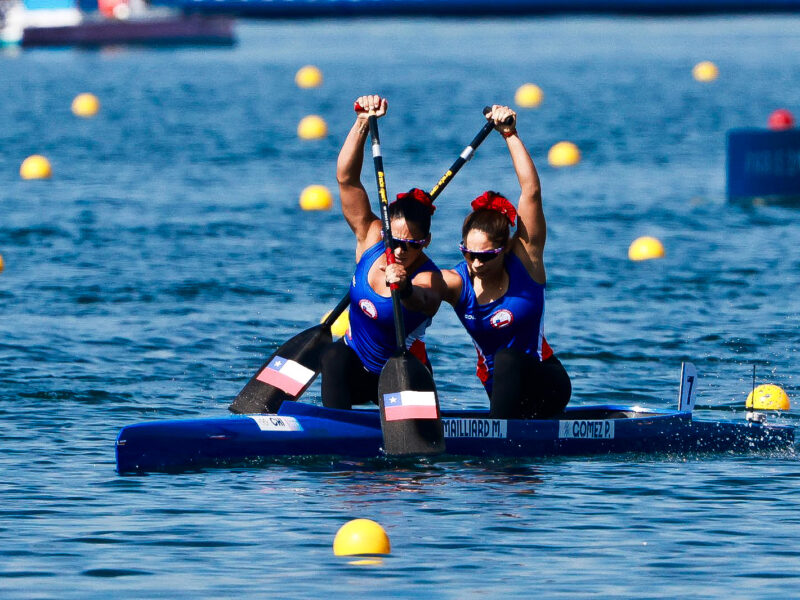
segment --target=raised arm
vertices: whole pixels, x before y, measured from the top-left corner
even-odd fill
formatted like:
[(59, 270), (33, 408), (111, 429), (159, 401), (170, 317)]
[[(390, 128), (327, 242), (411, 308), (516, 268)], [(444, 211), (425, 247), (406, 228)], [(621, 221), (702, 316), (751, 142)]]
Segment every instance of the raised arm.
[[(543, 210), (539, 176), (531, 156), (516, 131), (516, 113), (508, 107), (495, 105), (489, 117), (496, 122), (495, 128), (504, 136), (520, 186), (520, 196), (517, 209), (518, 217), (517, 229), (514, 237), (512, 249), (520, 258), (528, 269), (533, 279), (541, 283), (545, 283), (545, 272), (543, 260), (543, 254), (546, 238), (546, 223)], [(511, 124), (502, 123), (509, 115), (514, 118)]]
[[(362, 252), (380, 239), (380, 220), (372, 211), (367, 193), (360, 179), (363, 164), (364, 148), (369, 132), (367, 112), (359, 112), (357, 117), (339, 153), (337, 164), (337, 177), (343, 214), (348, 224), (355, 234), (357, 241), (356, 260), (359, 260)], [(357, 103), (368, 111), (373, 109), (377, 117), (384, 116), (388, 106), (387, 100), (375, 95), (358, 97)]]

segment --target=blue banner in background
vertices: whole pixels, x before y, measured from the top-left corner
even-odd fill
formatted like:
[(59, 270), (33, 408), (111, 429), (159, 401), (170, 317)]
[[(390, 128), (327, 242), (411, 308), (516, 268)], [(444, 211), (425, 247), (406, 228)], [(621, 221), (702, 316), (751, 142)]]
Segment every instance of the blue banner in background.
[(769, 197), (782, 196), (787, 197), (800, 196), (800, 130), (775, 131), (764, 129), (733, 129), (727, 133), (727, 193), (729, 198)]

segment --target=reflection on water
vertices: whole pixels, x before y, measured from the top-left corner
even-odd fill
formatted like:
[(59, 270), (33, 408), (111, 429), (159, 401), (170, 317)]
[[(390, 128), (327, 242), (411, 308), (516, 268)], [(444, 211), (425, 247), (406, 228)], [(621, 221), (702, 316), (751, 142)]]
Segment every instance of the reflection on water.
[(392, 494), (399, 492), (424, 495), (437, 493), (441, 487), (456, 484), (467, 484), (490, 489), (506, 486), (514, 488), (505, 490), (516, 493), (533, 493), (535, 486), (542, 482), (535, 467), (518, 464), (509, 464), (496, 460), (487, 460), (480, 463), (472, 461), (444, 463), (440, 462), (428, 465), (420, 464), (412, 470), (405, 466), (401, 467), (394, 466), (373, 472), (373, 466), (362, 463), (355, 465), (351, 463), (346, 466), (357, 466), (358, 470), (341, 470), (330, 474), (324, 481), (335, 486), (342, 494), (363, 495), (373, 495), (377, 493)]
[[(385, 495), (391, 497), (401, 494), (411, 494), (419, 496), (435, 496), (448, 486), (456, 485), (467, 485), (488, 490), (501, 489), (508, 493), (523, 494), (533, 494), (536, 487), (542, 483), (539, 469), (520, 459), (511, 458), (469, 459), (462, 461), (419, 461), (411, 459), (377, 458), (360, 461), (352, 460), (322, 459), (318, 457), (286, 457), (286, 458), (252, 461), (252, 466), (258, 472), (264, 494), (277, 493), (278, 488), (286, 491), (287, 487), (285, 468), (289, 468), (291, 474), (303, 474), (324, 486), (326, 495), (352, 497)], [(294, 493), (313, 493), (311, 489), (294, 488)]]

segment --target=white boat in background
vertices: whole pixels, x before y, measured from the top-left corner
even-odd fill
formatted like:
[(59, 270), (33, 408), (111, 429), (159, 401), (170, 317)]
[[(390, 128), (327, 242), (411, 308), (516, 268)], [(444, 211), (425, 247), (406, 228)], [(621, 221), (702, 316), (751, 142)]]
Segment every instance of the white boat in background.
[(152, 8), (142, 0), (98, 0), (95, 10), (87, 11), (85, 6), (79, 7), (74, 0), (23, 0), (0, 0), (0, 45), (29, 47), (44, 46), (85, 46), (92, 47), (127, 44), (156, 45), (198, 44), (231, 45), (235, 42), (233, 31), (233, 19), (223, 16), (209, 16), (189, 14), (163, 7)]
[(7, 45), (13, 45), (21, 43), (25, 29), (31, 27), (51, 27), (74, 26), (80, 24), (84, 17), (74, 2), (67, 0), (50, 0), (44, 3), (31, 0), (30, 8), (20, 0), (0, 0), (0, 44)]

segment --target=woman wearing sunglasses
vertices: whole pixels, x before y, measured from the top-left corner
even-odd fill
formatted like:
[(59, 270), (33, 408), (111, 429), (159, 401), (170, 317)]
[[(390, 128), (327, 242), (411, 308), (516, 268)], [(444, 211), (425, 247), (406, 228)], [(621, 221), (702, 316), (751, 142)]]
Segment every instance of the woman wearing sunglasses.
[[(543, 259), (546, 231), (538, 173), (526, 148), (516, 132), (516, 114), (508, 107), (495, 105), (487, 117), (494, 121), (495, 127), (505, 138), (521, 188), (518, 208), (498, 193), (487, 191), (472, 202), (473, 211), (464, 220), (460, 248), (465, 260), (443, 274), (447, 287), (445, 298), (454, 308), (460, 320), (472, 338), (478, 353), (477, 374), (490, 397), (491, 416), (497, 418), (547, 418), (561, 412), (571, 396), (571, 384), (568, 374), (544, 339), (545, 286), (546, 280)], [(510, 236), (510, 228), (516, 224), (516, 232)], [(510, 116), (510, 125), (503, 122)]]
[[(406, 345), (412, 353), (430, 368), (424, 344), (424, 334), (439, 306), (445, 289), (440, 271), (424, 252), (430, 241), (430, 221), (434, 209), (431, 196), (417, 188), (399, 196), (388, 208), (396, 263), (387, 265), (380, 218), (372, 212), (367, 193), (360, 180), (366, 139), (369, 131), (367, 112), (359, 113), (340, 151), (337, 164), (337, 177), (343, 214), (356, 238), (356, 268), (350, 286), (349, 329), (342, 339), (328, 346), (323, 352), (321, 364), (323, 405), (330, 408), (351, 409), (352, 405), (378, 401), (378, 379), (383, 366), (392, 355), (396, 345), (390, 284), (397, 284), (407, 336)], [(386, 100), (376, 95), (358, 97), (357, 103), (367, 111), (374, 111), (377, 117), (385, 115), (388, 105)]]

